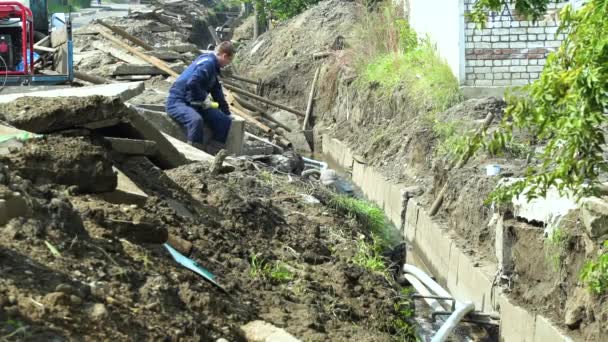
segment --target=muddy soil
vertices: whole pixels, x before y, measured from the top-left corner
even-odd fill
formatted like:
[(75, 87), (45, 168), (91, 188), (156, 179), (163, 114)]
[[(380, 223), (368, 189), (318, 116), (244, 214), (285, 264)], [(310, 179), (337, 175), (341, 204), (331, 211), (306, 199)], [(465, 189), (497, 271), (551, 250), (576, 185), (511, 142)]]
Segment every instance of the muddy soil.
[[(337, 212), (327, 204), (328, 192), (296, 177), (273, 173), (262, 165), (245, 162), (236, 163), (234, 172), (213, 176), (208, 172), (209, 164), (195, 163), (165, 172), (155, 167), (145, 158), (127, 158), (110, 154), (109, 158), (150, 196), (144, 206), (106, 203), (100, 195), (68, 191), (80, 181), (63, 175), (75, 172), (69, 168), (55, 168), (59, 175), (74, 182), (38, 184), (36, 175), (10, 167), (3, 169), (6, 191), (19, 191), (27, 200), (27, 214), (14, 218), (0, 230), (0, 335), (9, 340), (161, 340), (208, 341), (223, 337), (233, 341), (243, 340), (239, 326), (255, 319), (266, 320), (304, 340), (315, 341), (337, 340), (388, 341), (394, 338), (395, 307), (399, 286), (381, 274), (370, 272), (351, 262), (357, 250), (356, 239), (366, 233), (360, 223)], [(217, 276), (228, 295), (176, 264), (160, 244), (169, 233), (193, 243), (192, 258)], [(63, 143), (67, 151), (83, 150), (72, 157), (84, 178), (90, 167), (90, 154), (104, 148), (82, 138), (53, 137), (32, 140), (10, 160), (25, 160), (29, 152)], [(252, 256), (257, 264), (280, 265), (289, 271), (289, 279), (274, 278), (266, 273), (255, 274)], [(304, 194), (316, 196), (322, 203), (308, 203)]]
[[(485, 201), (501, 177), (522, 177), (528, 167), (534, 168), (536, 161), (530, 156), (539, 143), (524, 132), (516, 132), (515, 141), (520, 145), (498, 156), (481, 153), (476, 155), (461, 169), (448, 172), (446, 168), (453, 156), (449, 151), (455, 142), (442, 137), (441, 130), (453, 130), (456, 137), (477, 128), (490, 111), (497, 115), (488, 132), (496, 130), (506, 104), (500, 99), (492, 98), (464, 101), (445, 111), (432, 110), (416, 101), (416, 94), (403, 87), (398, 87), (391, 93), (381, 92), (373, 83), (365, 87), (358, 83), (352, 56), (359, 52), (347, 49), (356, 37), (345, 35), (345, 52), (334, 52), (332, 57), (323, 61), (324, 65), (319, 84), (319, 97), (315, 106), (314, 150), (319, 152), (323, 135), (328, 134), (346, 143), (360, 159), (373, 166), (389, 179), (406, 187), (416, 186), (422, 191), (416, 200), (428, 209), (445, 183), (449, 186), (441, 210), (435, 218), (444, 223), (457, 238), (459, 246), (476, 258), (495, 261), (495, 228), (487, 226), (495, 209)], [(517, 222), (524, 230), (519, 230), (516, 251), (517, 264), (511, 282), (511, 296), (519, 304), (543, 313), (579, 340), (601, 341), (606, 332), (601, 322), (606, 322), (606, 297), (590, 297), (578, 279), (583, 259), (596, 256), (599, 243), (583, 239), (580, 226), (559, 254), (563, 256), (557, 268), (548, 266), (550, 248), (544, 243), (543, 228), (527, 222)], [(282, 75), (280, 81), (268, 82), (266, 92), (284, 101), (300, 105), (306, 97), (306, 89), (286, 85), (311, 79), (315, 69), (313, 61), (307, 56), (289, 51), (319, 51), (316, 39), (300, 40), (299, 37), (326, 37), (324, 29), (312, 30), (300, 26), (297, 17), (286, 24), (248, 44), (240, 53), (244, 60), (240, 62), (250, 74), (264, 78), (290, 68), (298, 71)], [(342, 6), (356, 6), (349, 2), (327, 1), (301, 15), (301, 18), (312, 18), (328, 6), (337, 7), (336, 13), (342, 13)], [(487, 177), (485, 167), (489, 164), (501, 165), (500, 177)], [(256, 71), (255, 64), (266, 65), (264, 71)], [(278, 51), (284, 51), (286, 56), (272, 58)]]

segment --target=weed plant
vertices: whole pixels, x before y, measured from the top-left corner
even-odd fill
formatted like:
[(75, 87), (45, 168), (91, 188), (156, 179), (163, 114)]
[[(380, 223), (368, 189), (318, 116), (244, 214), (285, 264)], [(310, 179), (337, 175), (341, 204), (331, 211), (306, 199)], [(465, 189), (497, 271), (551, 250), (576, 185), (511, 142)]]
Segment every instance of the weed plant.
[(580, 277), (592, 293), (598, 295), (602, 295), (608, 292), (608, 239), (603, 244), (603, 253), (593, 260), (587, 261), (583, 267)]

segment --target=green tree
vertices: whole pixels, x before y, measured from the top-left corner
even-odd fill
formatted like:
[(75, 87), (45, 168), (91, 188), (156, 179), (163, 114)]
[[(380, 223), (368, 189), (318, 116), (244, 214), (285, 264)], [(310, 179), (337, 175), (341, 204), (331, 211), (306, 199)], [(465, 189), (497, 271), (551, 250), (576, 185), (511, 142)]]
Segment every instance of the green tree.
[[(608, 0), (591, 0), (576, 12), (568, 5), (561, 11), (559, 32), (566, 34), (566, 38), (560, 48), (549, 56), (539, 80), (523, 88), (524, 96), (508, 96), (508, 105), (501, 123), (501, 128), (475, 147), (486, 146), (490, 151), (495, 152), (513, 142), (513, 129), (525, 130), (546, 144), (542, 153), (537, 156), (539, 165), (528, 169), (524, 180), (498, 189), (492, 196), (492, 200), (506, 201), (528, 189), (527, 197), (544, 196), (550, 187), (555, 186), (561, 191), (571, 190), (578, 198), (595, 192), (599, 174), (608, 170), (604, 156), (605, 130), (608, 119), (606, 113), (608, 106)], [(536, 19), (545, 11), (550, 0), (515, 0), (515, 8), (521, 13)], [(487, 11), (500, 9), (503, 0), (479, 0), (469, 18), (481, 24), (487, 19)]]

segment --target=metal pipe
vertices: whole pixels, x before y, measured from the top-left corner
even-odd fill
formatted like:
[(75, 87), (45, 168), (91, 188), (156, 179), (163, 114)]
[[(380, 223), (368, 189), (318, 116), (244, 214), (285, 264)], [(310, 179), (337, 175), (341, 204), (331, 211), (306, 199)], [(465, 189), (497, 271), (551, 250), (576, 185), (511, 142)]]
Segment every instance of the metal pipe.
[[(455, 309), (439, 330), (433, 337), (431, 341), (434, 342), (445, 342), (459, 322), (470, 312), (474, 311), (475, 307), (472, 302), (468, 302), (462, 303), (455, 300), (454, 305)], [(423, 271), (413, 265), (405, 264), (403, 267), (403, 271), (408, 274), (410, 274), (419, 280), (436, 295), (442, 297), (452, 297), (448, 292)]]

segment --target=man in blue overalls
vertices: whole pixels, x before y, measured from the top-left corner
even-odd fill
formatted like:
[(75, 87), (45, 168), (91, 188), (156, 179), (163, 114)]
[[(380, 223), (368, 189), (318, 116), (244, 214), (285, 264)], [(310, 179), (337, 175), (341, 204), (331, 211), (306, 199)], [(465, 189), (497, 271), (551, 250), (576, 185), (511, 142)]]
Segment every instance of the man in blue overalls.
[[(170, 89), (166, 105), (168, 115), (185, 127), (188, 143), (198, 147), (203, 143), (203, 123), (207, 124), (213, 132), (213, 139), (220, 144), (225, 144), (231, 124), (231, 120), (229, 106), (225, 99), (219, 77), (221, 68), (230, 64), (235, 53), (233, 45), (229, 42), (222, 42), (213, 53), (204, 54), (200, 56), (181, 74)], [(209, 93), (219, 105), (219, 109), (211, 108), (203, 105)]]

